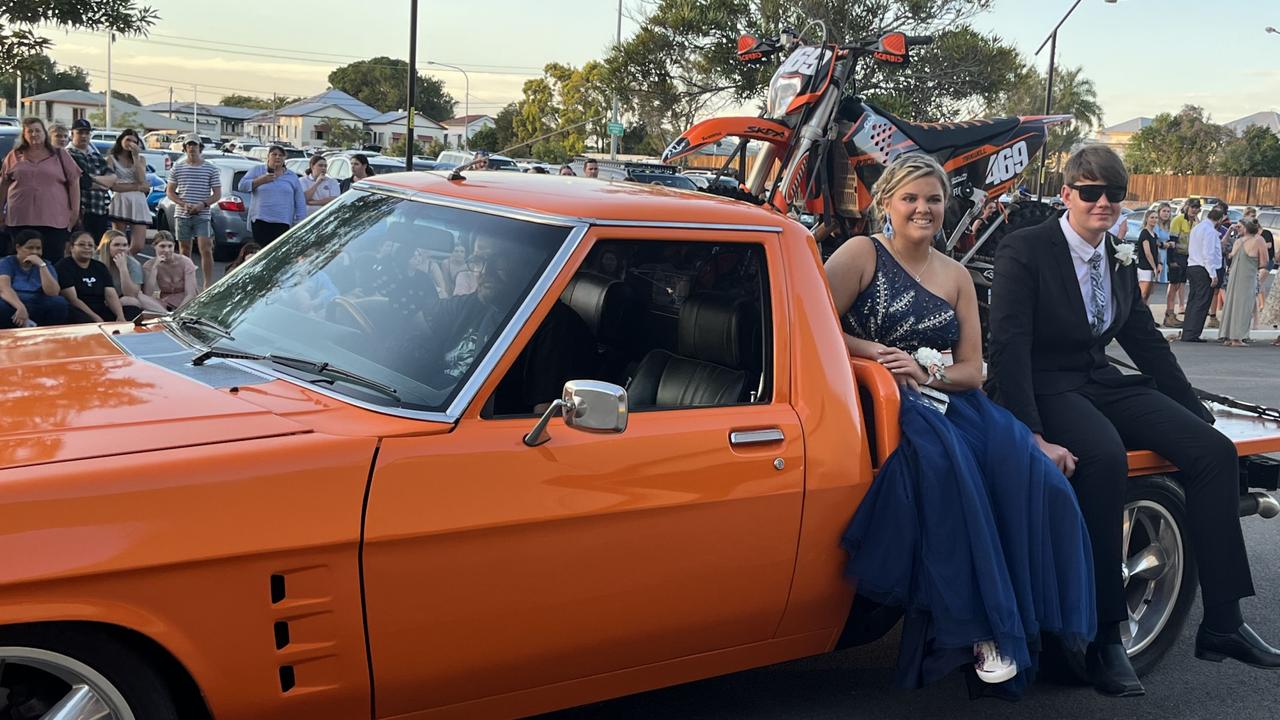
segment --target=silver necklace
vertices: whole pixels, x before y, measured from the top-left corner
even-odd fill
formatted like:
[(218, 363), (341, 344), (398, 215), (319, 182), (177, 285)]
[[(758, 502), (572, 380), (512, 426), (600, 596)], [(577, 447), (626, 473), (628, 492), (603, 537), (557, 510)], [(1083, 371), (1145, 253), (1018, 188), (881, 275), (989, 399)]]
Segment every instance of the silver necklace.
[(920, 278), (927, 269), (932, 258), (933, 250), (931, 245), (928, 250), (925, 263), (922, 266), (918, 273), (912, 274), (911, 270), (906, 265), (902, 260), (899, 254), (894, 250), (894, 254), (902, 268), (918, 283)]

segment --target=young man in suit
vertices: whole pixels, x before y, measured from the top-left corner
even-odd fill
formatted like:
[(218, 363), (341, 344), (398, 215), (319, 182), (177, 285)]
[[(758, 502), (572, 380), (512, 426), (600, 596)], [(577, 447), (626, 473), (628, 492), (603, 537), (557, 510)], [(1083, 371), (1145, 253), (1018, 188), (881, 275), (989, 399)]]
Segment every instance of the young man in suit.
[[(1198, 564), (1205, 614), (1196, 639), (1196, 657), (1218, 660), (1228, 657), (1260, 667), (1280, 667), (1280, 652), (1267, 645), (1242, 621), (1238, 600), (1254, 594), (1238, 513), (1238, 463), (1234, 444), (1212, 427), (1213, 417), (1200, 403), (1140, 295), (1132, 256), (1105, 233), (1115, 221), (1126, 193), (1128, 174), (1120, 158), (1105, 146), (1089, 146), (1074, 153), (1065, 165), (1062, 195), (1067, 211), (1039, 226), (1016, 231), (1002, 241), (996, 255), (990, 319), (991, 338), (988, 392), (1032, 430), (1040, 447), (1072, 481), (1093, 543), (1099, 630), (1087, 653), (1086, 664), (1095, 689), (1107, 695), (1131, 696), (1144, 694), (1121, 641), (1120, 623), (1129, 621), (1122, 568), (1124, 509), (1128, 468), (1126, 449), (1151, 449), (1179, 466), (1186, 495), (1190, 541)], [(1112, 340), (1117, 340), (1143, 374), (1125, 375), (1109, 364), (1104, 351)]]

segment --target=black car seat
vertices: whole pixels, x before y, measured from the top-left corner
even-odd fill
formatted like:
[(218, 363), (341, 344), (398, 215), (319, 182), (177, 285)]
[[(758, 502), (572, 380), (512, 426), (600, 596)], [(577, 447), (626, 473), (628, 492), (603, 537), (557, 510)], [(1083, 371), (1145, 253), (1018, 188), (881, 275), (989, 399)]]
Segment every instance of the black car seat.
[(747, 385), (747, 372), (743, 368), (758, 331), (750, 303), (743, 299), (710, 293), (691, 296), (680, 310), (678, 332), (678, 354), (658, 349), (652, 350), (645, 355), (628, 387), (629, 409), (668, 408), (730, 404), (742, 401)]
[(624, 281), (588, 271), (581, 271), (572, 278), (561, 296), (560, 300), (574, 310), (594, 335), (600, 378), (623, 385), (626, 375), (625, 368), (628, 362), (633, 362), (638, 353), (635, 349), (639, 341), (643, 307), (637, 299), (633, 288)]

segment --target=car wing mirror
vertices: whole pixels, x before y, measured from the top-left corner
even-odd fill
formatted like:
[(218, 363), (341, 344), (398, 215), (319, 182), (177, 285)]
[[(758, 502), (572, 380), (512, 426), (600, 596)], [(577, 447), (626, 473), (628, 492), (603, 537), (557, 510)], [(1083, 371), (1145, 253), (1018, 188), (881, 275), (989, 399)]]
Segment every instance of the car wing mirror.
[(591, 380), (572, 380), (564, 385), (562, 397), (551, 404), (534, 427), (524, 438), (526, 446), (535, 447), (551, 440), (547, 428), (551, 419), (559, 414), (563, 416), (567, 427), (594, 433), (621, 433), (626, 429), (628, 420), (628, 403), (626, 389), (610, 383)]

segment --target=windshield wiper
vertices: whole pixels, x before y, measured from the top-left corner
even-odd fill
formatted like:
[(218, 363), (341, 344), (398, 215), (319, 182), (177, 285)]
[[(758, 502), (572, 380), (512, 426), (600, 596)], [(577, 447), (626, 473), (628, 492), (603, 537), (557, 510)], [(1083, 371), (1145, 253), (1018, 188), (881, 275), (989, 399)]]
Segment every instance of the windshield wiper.
[(325, 362), (276, 354), (260, 354), (227, 347), (212, 346), (195, 356), (190, 363), (199, 366), (214, 358), (237, 359), (260, 361), (266, 361), (318, 376), (332, 381), (336, 380), (374, 390), (398, 402), (402, 401), (396, 388)]
[(176, 318), (170, 317), (161, 321), (173, 322), (182, 327), (196, 327), (205, 330), (214, 335), (227, 340), (234, 340), (234, 336), (228, 330), (217, 323), (209, 319), (197, 316), (183, 316)]

